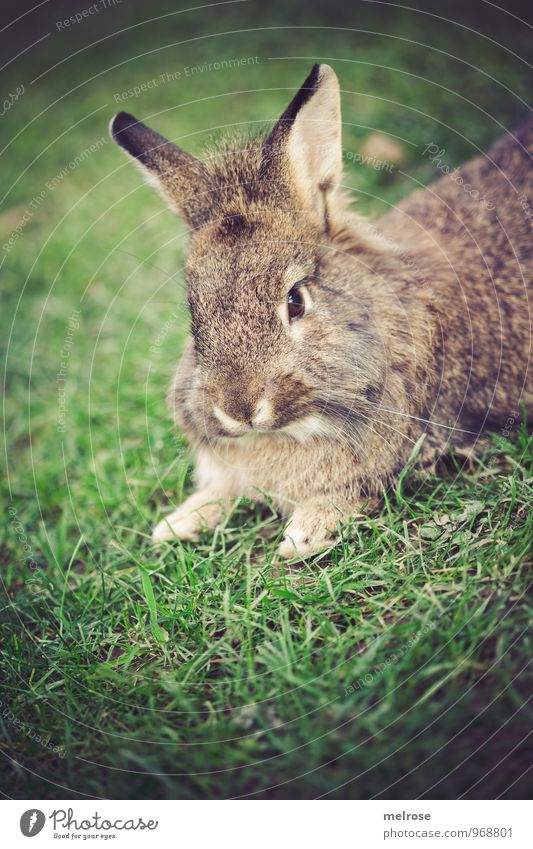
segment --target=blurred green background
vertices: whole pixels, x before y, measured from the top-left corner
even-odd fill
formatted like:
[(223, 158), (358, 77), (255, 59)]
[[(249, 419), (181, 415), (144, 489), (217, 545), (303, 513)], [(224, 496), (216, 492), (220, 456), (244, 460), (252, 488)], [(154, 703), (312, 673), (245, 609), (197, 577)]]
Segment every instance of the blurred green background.
[[(2, 152), (0, 228), (5, 404), (2, 642), (2, 785), (7, 795), (140, 797), (311, 796), (517, 795), (525, 793), (525, 665), (531, 654), (526, 607), (531, 453), (525, 430), (513, 446), (501, 438), (481, 464), (420, 489), (394, 494), (380, 516), (361, 525), (358, 546), (339, 545), (328, 568), (319, 563), (296, 575), (276, 576), (266, 569), (279, 528), (273, 516), (236, 509), (216, 539), (154, 553), (149, 542), (150, 527), (189, 485), (191, 462), (165, 411), (164, 395), (187, 329), (181, 272), (187, 233), (106, 135), (113, 113), (124, 109), (198, 155), (223, 131), (253, 132), (279, 115), (316, 60), (331, 63), (341, 79), (346, 177), (360, 211), (374, 216), (437, 173), (422, 148), (436, 142), (451, 166), (475, 154), (524, 115), (532, 87), (530, 3), (422, 2), (417, 10), (385, 2), (228, 2), (182, 9), (174, 3), (133, 1), (80, 3), (4, 4)], [(472, 519), (454, 522), (464, 536), (422, 544), (418, 531), (436, 512), (459, 511), (473, 501), (482, 505)], [(376, 131), (396, 140), (403, 160), (391, 172), (363, 166), (355, 155)], [(367, 675), (372, 683), (343, 696), (350, 683)], [(85, 8), (87, 15), (78, 23), (63, 22)]]

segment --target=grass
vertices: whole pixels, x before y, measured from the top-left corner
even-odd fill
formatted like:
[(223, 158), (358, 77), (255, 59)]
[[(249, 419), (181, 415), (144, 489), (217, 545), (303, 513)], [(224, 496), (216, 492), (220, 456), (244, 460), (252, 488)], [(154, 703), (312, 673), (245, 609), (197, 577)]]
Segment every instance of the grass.
[[(356, 15), (333, 3), (326, 24), (320, 6), (295, 7), (289, 30), (282, 3), (263, 9), (245, 4), (155, 21), (88, 48), (29, 86), (30, 79), (88, 43), (147, 16), (140, 4), (130, 3), (50, 39), (11, 68), (10, 92), (22, 81), (27, 91), (2, 120), (10, 138), (20, 133), (0, 177), (4, 202), (0, 219), (2, 245), (28, 209), (32, 213), (14, 247), (2, 255), (2, 334), (6, 364), (1, 637), (2, 667), (0, 772), (2, 792), (13, 797), (210, 798), (229, 797), (523, 797), (527, 791), (531, 638), (528, 598), (531, 538), (531, 444), (525, 423), (514, 428), (511, 442), (498, 435), (480, 460), (460, 468), (452, 457), (437, 477), (421, 484), (409, 475), (384, 499), (380, 513), (353, 524), (327, 558), (313, 558), (304, 568), (278, 573), (271, 564), (280, 527), (274, 514), (237, 505), (220, 530), (200, 542), (153, 549), (148, 534), (155, 521), (190, 488), (191, 461), (180, 435), (172, 432), (163, 397), (187, 330), (181, 274), (186, 233), (112, 145), (106, 142), (48, 189), (47, 183), (104, 133), (113, 110), (128, 109), (196, 152), (222, 125), (262, 121), (279, 113), (314, 59), (330, 59), (342, 78), (346, 151), (355, 150), (373, 127), (401, 136), (408, 164), (392, 176), (356, 165), (347, 157), (348, 178), (363, 213), (376, 214), (434, 174), (421, 146), (437, 140), (451, 165), (463, 161), (520, 117), (531, 79), (505, 48), (526, 56), (528, 32), (518, 22), (485, 7), (483, 21), (452, 2), (446, 17), (463, 15), (461, 28), (429, 17), (362, 4)], [(226, 58), (258, 55), (259, 63), (161, 85), (117, 106), (112, 95), (161, 74)], [(13, 36), (12, 55), (55, 21), (42, 10)], [(64, 360), (65, 398), (56, 379)], [(163, 51), (161, 45), (200, 37)]]

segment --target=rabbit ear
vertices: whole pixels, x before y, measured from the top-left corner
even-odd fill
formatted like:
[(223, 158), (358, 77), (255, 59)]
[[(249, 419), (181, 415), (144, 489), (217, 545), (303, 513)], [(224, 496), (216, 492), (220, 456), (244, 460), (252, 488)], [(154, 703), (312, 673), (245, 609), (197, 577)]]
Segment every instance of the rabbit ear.
[(130, 155), (141, 167), (151, 182), (158, 188), (173, 210), (183, 215), (191, 226), (199, 226), (205, 215), (204, 211), (208, 206), (208, 183), (205, 169), (201, 161), (186, 152), (127, 113), (121, 112), (112, 119), (109, 130), (112, 139)]
[(340, 89), (336, 74), (327, 64), (316, 64), (298, 92), (276, 124), (267, 141), (268, 149), (281, 155), (286, 174), (304, 201), (322, 216), (327, 216), (327, 194), (337, 187), (341, 179), (342, 165)]

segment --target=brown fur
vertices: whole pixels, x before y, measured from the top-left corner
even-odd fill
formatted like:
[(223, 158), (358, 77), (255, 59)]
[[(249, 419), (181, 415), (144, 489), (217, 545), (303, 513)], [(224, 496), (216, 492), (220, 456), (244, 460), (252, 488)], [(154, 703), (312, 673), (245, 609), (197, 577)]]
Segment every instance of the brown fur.
[[(429, 466), (453, 444), (458, 450), (474, 450), (485, 430), (500, 429), (523, 401), (531, 407), (533, 390), (529, 366), (531, 330), (528, 296), (533, 272), (532, 230), (525, 203), (533, 204), (533, 181), (530, 165), (533, 148), (533, 120), (499, 140), (489, 152), (463, 167), (458, 175), (490, 202), (481, 202), (458, 185), (456, 173), (413, 195), (373, 225), (350, 213), (340, 186), (340, 120), (337, 79), (328, 67), (317, 65), (268, 137), (223, 144), (201, 163), (123, 113), (111, 127), (116, 140), (156, 178), (164, 194), (192, 226), (186, 275), (193, 331), (169, 394), (170, 405), (196, 456), (198, 491), (156, 528), (153, 539), (197, 538), (202, 526), (214, 527), (236, 495), (261, 500), (266, 492), (289, 521), (279, 552), (284, 556), (309, 554), (332, 543), (337, 524), (356, 514), (365, 500), (379, 495), (395, 478), (424, 434), (418, 465)], [(284, 275), (292, 266), (304, 276), (314, 305), (293, 330), (279, 318), (291, 284)], [(262, 398), (268, 401), (268, 420), (254, 427), (249, 424)], [(220, 410), (243, 430), (234, 436), (213, 409)]]

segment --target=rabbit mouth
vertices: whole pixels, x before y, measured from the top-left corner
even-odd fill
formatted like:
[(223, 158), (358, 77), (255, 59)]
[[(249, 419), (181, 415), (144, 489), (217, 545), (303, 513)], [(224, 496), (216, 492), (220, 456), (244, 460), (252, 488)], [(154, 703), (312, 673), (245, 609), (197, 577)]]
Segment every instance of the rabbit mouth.
[(217, 421), (217, 425), (222, 427), (222, 435), (231, 438), (238, 438), (258, 431), (271, 429), (271, 425), (267, 425), (266, 421), (261, 421), (258, 415), (249, 421), (244, 421), (234, 418), (218, 406), (214, 405), (212, 411), (214, 417)]
[(275, 385), (265, 383), (257, 393), (242, 391), (213, 391), (204, 395), (205, 402), (204, 415), (209, 423), (209, 429), (215, 438), (233, 441), (243, 439), (251, 441), (269, 436), (276, 438), (292, 438), (302, 443), (312, 438), (332, 435), (331, 418), (317, 406), (311, 389), (292, 377), (289, 386), (285, 386), (283, 380), (277, 380)]
[(261, 440), (267, 437), (278, 438), (292, 438), (298, 442), (303, 443), (319, 437), (331, 437), (333, 433), (330, 423), (322, 416), (312, 413), (286, 423), (276, 425), (239, 423), (239, 428), (221, 430), (218, 435), (219, 439), (235, 441), (250, 442)]

